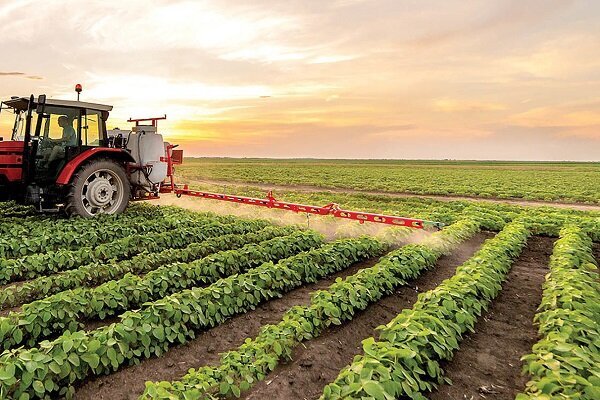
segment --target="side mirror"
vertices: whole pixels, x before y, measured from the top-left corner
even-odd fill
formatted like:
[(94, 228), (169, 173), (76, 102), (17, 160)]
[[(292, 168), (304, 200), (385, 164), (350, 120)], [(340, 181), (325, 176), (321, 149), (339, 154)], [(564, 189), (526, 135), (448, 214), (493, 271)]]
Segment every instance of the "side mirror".
[(43, 114), (44, 112), (46, 100), (46, 95), (39, 95), (38, 98), (36, 112), (39, 114)]

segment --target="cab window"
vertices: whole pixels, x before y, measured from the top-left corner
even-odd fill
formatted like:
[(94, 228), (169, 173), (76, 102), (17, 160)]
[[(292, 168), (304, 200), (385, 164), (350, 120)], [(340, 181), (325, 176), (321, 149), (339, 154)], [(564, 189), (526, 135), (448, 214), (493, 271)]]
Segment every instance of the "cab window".
[[(16, 118), (13, 129), (12, 140), (21, 141), (25, 140), (26, 120), (27, 114), (27, 110), (22, 110), (17, 113)], [(37, 122), (38, 114), (33, 111), (31, 122), (32, 130), (34, 130)]]
[(64, 146), (78, 146), (77, 132), (79, 115), (79, 110), (59, 107), (45, 107), (45, 119), (42, 124), (42, 128), (39, 135), (46, 139), (60, 140)]
[(102, 130), (102, 120), (100, 111), (86, 110), (86, 111), (82, 118), (82, 128), (81, 132), (82, 138), (82, 146), (99, 146), (101, 137), (100, 138), (100, 133)]
[(59, 140), (63, 139), (68, 142), (70, 146), (77, 146), (77, 136), (76, 131), (74, 127), (75, 122), (70, 115), (51, 114), (47, 124), (48, 126), (48, 133), (46, 137), (55, 140)]

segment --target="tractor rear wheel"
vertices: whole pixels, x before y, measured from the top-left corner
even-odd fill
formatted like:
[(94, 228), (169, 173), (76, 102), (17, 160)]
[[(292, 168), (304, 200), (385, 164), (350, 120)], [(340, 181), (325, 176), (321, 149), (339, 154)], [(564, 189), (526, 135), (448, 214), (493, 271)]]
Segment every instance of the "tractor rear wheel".
[(87, 163), (77, 171), (73, 178), (67, 198), (65, 209), (68, 215), (79, 215), (85, 217), (92, 217), (99, 214), (115, 214), (122, 213), (128, 205), (131, 190), (129, 182), (123, 167), (114, 161), (107, 159), (98, 159)]

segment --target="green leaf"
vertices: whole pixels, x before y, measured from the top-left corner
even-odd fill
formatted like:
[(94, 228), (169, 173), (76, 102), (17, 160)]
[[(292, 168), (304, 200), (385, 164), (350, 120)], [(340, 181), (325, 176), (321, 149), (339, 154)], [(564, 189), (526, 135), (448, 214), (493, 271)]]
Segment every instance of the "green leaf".
[(82, 359), (94, 369), (98, 367), (100, 360), (100, 358), (98, 354), (92, 353), (82, 354), (81, 359)]
[(153, 334), (158, 340), (163, 341), (165, 337), (164, 330), (163, 326), (158, 326), (153, 329)]
[(378, 382), (372, 381), (368, 381), (362, 384), (363, 388), (366, 393), (375, 398), (375, 400), (386, 400), (386, 397), (383, 388)]
[(38, 380), (35, 380), (33, 383), (33, 388), (37, 394), (42, 395), (46, 392), (43, 382)]
[(16, 329), (13, 333), (13, 339), (15, 343), (20, 344), (23, 338), (23, 334), (21, 330), (22, 329)]
[(228, 394), (230, 389), (230, 385), (226, 382), (221, 382), (220, 385), (220, 393), (226, 395), (224, 394)]
[(73, 348), (74, 343), (72, 339), (68, 338), (67, 338), (63, 341), (62, 346), (63, 350), (66, 354), (67, 353)]
[(56, 374), (60, 374), (62, 369), (61, 370), (61, 366), (59, 365), (54, 361), (52, 361), (49, 365), (49, 369)]
[(6, 364), (3, 368), (0, 368), (0, 380), (7, 380), (12, 379), (15, 375), (15, 366), (16, 365), (8, 363), (10, 364)]
[(68, 355), (68, 359), (70, 363), (77, 367), (81, 364), (80, 363), (79, 356), (75, 353), (71, 353)]
[(394, 352), (394, 353), (397, 357), (402, 358), (412, 358), (416, 356), (416, 353), (413, 351), (409, 349), (399, 349)]

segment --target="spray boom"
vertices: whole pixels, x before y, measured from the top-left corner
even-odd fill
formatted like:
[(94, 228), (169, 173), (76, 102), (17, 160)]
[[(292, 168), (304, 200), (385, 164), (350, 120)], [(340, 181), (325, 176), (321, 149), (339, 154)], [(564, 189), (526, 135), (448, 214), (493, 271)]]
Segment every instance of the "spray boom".
[(321, 207), (287, 202), (276, 200), (271, 190), (264, 199), (191, 190), (185, 185), (182, 189), (178, 188), (173, 189), (178, 198), (183, 195), (245, 204), (270, 208), (320, 215), (324, 216), (328, 215), (339, 218), (359, 221), (360, 223), (369, 222), (408, 227), (418, 229), (441, 229), (444, 225), (443, 223), (418, 219), (387, 215), (348, 210), (342, 209), (337, 203), (331, 203)]

